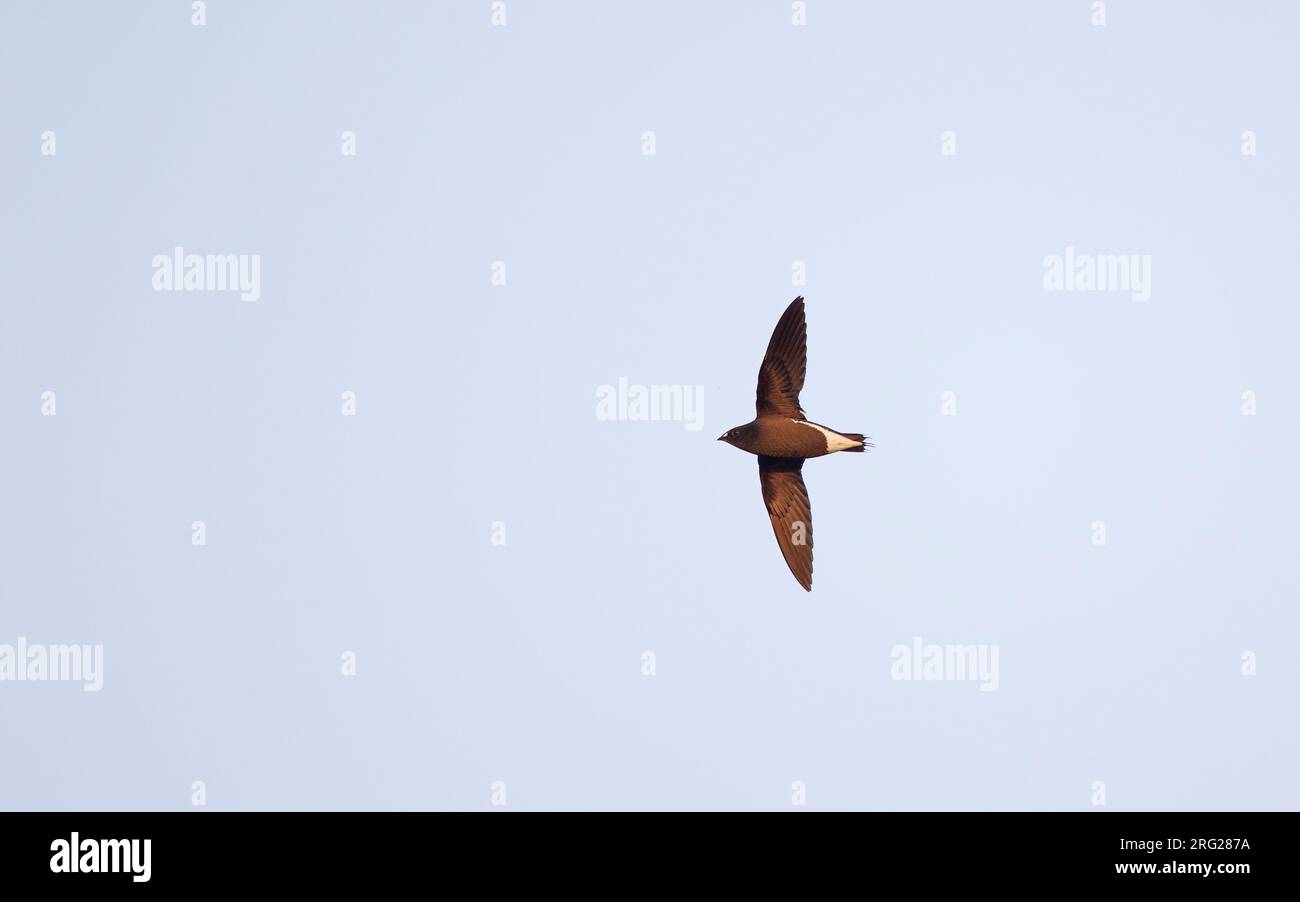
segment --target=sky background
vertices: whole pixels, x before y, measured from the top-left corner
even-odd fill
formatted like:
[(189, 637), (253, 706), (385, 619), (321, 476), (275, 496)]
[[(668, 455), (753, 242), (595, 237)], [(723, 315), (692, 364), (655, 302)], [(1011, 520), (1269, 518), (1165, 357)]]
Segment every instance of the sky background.
[[(0, 642), (103, 643), (105, 686), (0, 681), (0, 808), (191, 809), (191, 784), (205, 782), (208, 809), (490, 809), (498, 780), (510, 809), (791, 809), (793, 782), (804, 782), (808, 809), (1294, 809), (1300, 806), (1300, 620), (1296, 563), (1300, 376), (1295, 274), (1300, 138), (1299, 9), (1283, 3), (1110, 2), (1100, 28), (1088, 2), (810, 3), (801, 27), (787, 2), (507, 2), (504, 28), (474, 2), (211, 2), (199, 28), (187, 2), (3, 4), (0, 16)], [(816, 536), (815, 591), (806, 595), (785, 568), (763, 509), (754, 459), (714, 439), (752, 417), (756, 372), (772, 326), (795, 294), (807, 296), (809, 367), (802, 402), (812, 420), (874, 437), (876, 450), (807, 464)], [(1043, 258), (1065, 251), (1151, 255), (1152, 298), (1043, 290)], [(153, 291), (151, 260), (179, 246), (199, 254), (260, 254), (262, 295)], [(1000, 685), (892, 681), (890, 649), (918, 636), (931, 643), (997, 644)], [(623, 377), (633, 384), (703, 385), (703, 425), (598, 420), (596, 390)], [(41, 415), (43, 391), (57, 393), (57, 416)], [(192, 521), (206, 522), (206, 546), (191, 544)], [(356, 392), (357, 415), (341, 414), (342, 392)]]

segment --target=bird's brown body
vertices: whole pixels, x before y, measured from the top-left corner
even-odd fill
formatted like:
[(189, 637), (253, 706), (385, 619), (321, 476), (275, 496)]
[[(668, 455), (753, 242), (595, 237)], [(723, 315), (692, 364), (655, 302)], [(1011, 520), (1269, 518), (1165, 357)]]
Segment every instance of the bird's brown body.
[(744, 426), (731, 430), (730, 444), (755, 455), (775, 457), (805, 459), (819, 457), (840, 450), (862, 451), (864, 437), (853, 434), (844, 434), (809, 421), (780, 416), (762, 416)]
[(853, 433), (841, 433), (807, 420), (798, 400), (806, 372), (806, 328), (803, 297), (798, 297), (790, 304), (776, 325), (759, 372), (755, 420), (730, 430), (718, 439), (758, 456), (762, 494), (779, 547), (793, 575), (805, 590), (812, 591), (812, 532), (810, 503), (802, 475), (803, 460), (841, 451), (862, 452), (870, 445), (864, 435)]

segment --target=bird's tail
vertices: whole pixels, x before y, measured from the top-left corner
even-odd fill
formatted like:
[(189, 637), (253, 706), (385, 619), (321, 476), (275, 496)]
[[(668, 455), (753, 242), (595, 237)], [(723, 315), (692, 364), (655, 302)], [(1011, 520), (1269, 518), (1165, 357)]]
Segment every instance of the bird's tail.
[(846, 433), (840, 433), (844, 438), (853, 440), (859, 443), (857, 446), (843, 449), (848, 452), (863, 452), (868, 448), (874, 447), (867, 436), (862, 434)]

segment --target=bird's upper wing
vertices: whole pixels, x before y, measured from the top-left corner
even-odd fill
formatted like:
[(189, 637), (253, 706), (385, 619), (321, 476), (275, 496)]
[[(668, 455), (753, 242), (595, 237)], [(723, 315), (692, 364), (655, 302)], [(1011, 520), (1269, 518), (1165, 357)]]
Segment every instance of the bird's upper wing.
[(779, 458), (759, 456), (759, 469), (763, 497), (779, 547), (793, 575), (805, 590), (811, 591), (813, 546), (810, 502), (801, 473), (803, 459)]
[(798, 297), (787, 308), (778, 322), (771, 337), (758, 377), (756, 407), (758, 416), (774, 415), (804, 420), (804, 414), (799, 401), (799, 394), (804, 384), (806, 368), (806, 327), (803, 297)]

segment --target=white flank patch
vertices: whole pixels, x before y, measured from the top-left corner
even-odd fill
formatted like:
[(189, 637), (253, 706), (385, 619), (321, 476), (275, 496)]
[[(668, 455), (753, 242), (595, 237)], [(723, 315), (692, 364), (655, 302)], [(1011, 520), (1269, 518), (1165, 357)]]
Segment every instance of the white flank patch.
[(829, 429), (818, 424), (807, 421), (795, 421), (811, 427), (822, 433), (825, 439), (828, 453), (859, 447), (860, 443), (855, 440), (849, 439)]

